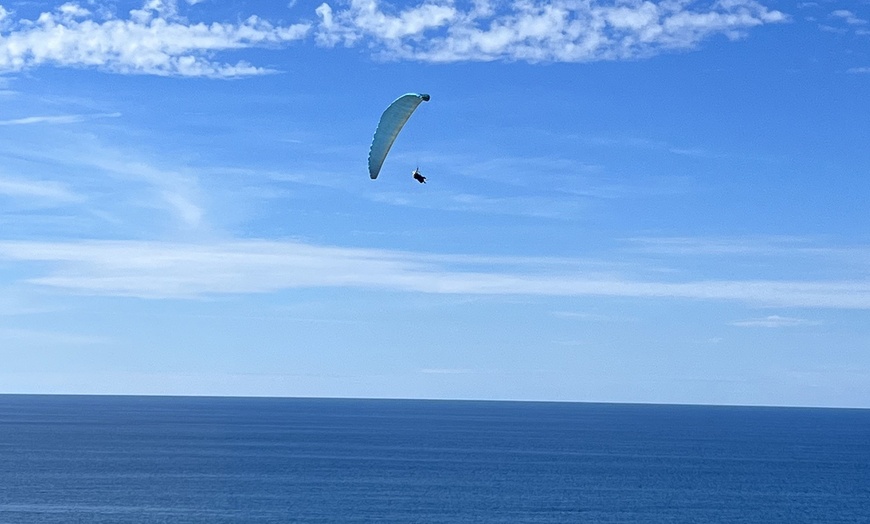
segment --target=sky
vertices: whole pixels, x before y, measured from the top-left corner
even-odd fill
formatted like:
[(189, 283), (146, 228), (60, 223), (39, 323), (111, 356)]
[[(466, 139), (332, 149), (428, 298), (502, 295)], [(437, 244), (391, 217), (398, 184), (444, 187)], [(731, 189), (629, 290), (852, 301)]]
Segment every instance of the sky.
[[(408, 0), (249, 1), (181, 0), (46, 2), (0, 1), (0, 393), (202, 395), (471, 399), (870, 407), (870, 2), (747, 0)], [(377, 120), (390, 102), (407, 92), (430, 93), (400, 134), (376, 181), (368, 177), (366, 159)], [(410, 177), (416, 166), (429, 180), (420, 185)]]

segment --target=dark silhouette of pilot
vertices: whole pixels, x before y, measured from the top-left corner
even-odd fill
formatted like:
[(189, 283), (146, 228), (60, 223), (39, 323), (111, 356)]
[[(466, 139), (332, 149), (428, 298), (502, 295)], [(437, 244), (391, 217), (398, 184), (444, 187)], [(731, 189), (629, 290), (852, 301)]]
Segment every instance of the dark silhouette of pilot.
[(420, 173), (418, 169), (415, 169), (412, 176), (416, 180), (420, 183), (426, 183), (426, 177), (425, 177)]

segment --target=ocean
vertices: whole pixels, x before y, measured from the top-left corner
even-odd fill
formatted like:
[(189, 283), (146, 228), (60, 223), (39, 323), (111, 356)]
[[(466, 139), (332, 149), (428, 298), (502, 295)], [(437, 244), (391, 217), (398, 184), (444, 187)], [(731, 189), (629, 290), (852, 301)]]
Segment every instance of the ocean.
[(140, 524), (403, 523), (870, 523), (870, 410), (515, 402), (248, 398), (0, 395), (0, 524), (136, 523)]

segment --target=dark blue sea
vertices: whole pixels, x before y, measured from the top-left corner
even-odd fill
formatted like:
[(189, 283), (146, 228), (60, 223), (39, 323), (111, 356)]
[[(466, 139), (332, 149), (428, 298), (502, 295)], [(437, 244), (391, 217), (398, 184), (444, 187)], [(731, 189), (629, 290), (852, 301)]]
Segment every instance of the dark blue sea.
[(329, 523), (870, 523), (870, 410), (456, 401), (0, 395), (0, 524), (141, 523), (204, 524)]

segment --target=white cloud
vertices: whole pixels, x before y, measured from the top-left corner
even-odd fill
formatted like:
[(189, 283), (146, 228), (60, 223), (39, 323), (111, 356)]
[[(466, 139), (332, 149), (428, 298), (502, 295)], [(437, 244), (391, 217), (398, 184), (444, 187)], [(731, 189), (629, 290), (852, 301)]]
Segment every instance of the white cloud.
[(687, 0), (669, 0), (656, 3), (643, 0), (628, 0), (596, 3), (567, 0), (536, 2), (529, 0), (513, 0), (506, 10), (497, 10), (487, 2), (476, 2), (463, 11), (450, 1), (429, 1), (397, 12), (390, 6), (383, 6), (375, 0), (351, 0), (347, 8), (337, 10), (325, 2), (316, 11), (321, 20), (316, 32), (317, 41), (323, 45), (368, 45), (380, 50), (385, 58), (441, 62), (506, 59), (510, 60), (576, 62), (639, 58), (670, 50), (691, 49), (705, 39), (718, 34), (732, 39), (742, 37), (750, 27), (787, 20), (783, 13), (769, 9), (753, 0), (721, 0), (705, 5)]
[(487, 263), (475, 266), (472, 259), (463, 259), (462, 269), (454, 268), (449, 257), (370, 249), (351, 249), (290, 242), (262, 241), (235, 241), (208, 245), (129, 241), (47, 242), (8, 242), (0, 242), (0, 260), (47, 263), (47, 274), (30, 278), (29, 283), (86, 294), (162, 298), (192, 298), (210, 294), (265, 293), (297, 288), (338, 287), (441, 294), (488, 295), (599, 296), (709, 300), (732, 300), (767, 306), (870, 309), (870, 281), (703, 280), (678, 282), (628, 279), (578, 270), (579, 263), (549, 264), (528, 260), (526, 266), (510, 256), (502, 262), (496, 257), (486, 257)]
[(58, 8), (59, 13), (66, 19), (83, 18), (92, 15), (90, 11), (74, 3), (70, 2), (62, 5)]
[(310, 25), (303, 23), (286, 26), (276, 26), (255, 16), (236, 23), (191, 23), (179, 16), (177, 3), (173, 1), (148, 0), (141, 9), (132, 10), (126, 19), (96, 14), (74, 3), (67, 3), (50, 12), (44, 12), (35, 20), (12, 20), (8, 10), (0, 12), (3, 31), (0, 35), (0, 73), (15, 72), (42, 65), (74, 67), (95, 67), (115, 72), (179, 76), (196, 76), (222, 78), (263, 74), (271, 71), (242, 61), (232, 64), (221, 63), (212, 59), (212, 54), (223, 50), (270, 46), (305, 38)]
[(785, 317), (777, 315), (771, 315), (765, 317), (735, 321), (730, 324), (741, 327), (753, 327), (774, 328), (789, 327), (805, 325), (814, 325), (818, 323), (804, 319), (789, 317)]
[(317, 8), (316, 13), (321, 17), (321, 30), (317, 35), (319, 42), (329, 45), (334, 45), (338, 43), (353, 44), (367, 34), (375, 34), (385, 40), (395, 40), (418, 35), (427, 30), (439, 28), (456, 19), (458, 12), (451, 6), (426, 3), (414, 8), (404, 11), (397, 16), (391, 16), (380, 11), (378, 4), (373, 0), (352, 0), (351, 8), (353, 13), (352, 25), (347, 25), (347, 12), (334, 13), (331, 7), (325, 3)]
[[(754, 26), (786, 20), (785, 14), (767, 8), (754, 0), (716, 0), (709, 4), (684, 0), (616, 0), (597, 3), (577, 0), (554, 0), (547, 2), (516, 0), (504, 5), (486, 0), (475, 0), (463, 6), (451, 0), (428, 0), (403, 10), (374, 0), (350, 0), (344, 8), (322, 3), (314, 12), (319, 21), (313, 36), (320, 46), (369, 46), (380, 57), (438, 62), (470, 60), (508, 60), (577, 62), (639, 58), (670, 50), (690, 49), (715, 34), (737, 39)], [(219, 51), (276, 46), (306, 38), (315, 26), (305, 21), (288, 25), (276, 25), (255, 15), (236, 22), (189, 22), (177, 0), (146, 0), (141, 8), (131, 10), (126, 17), (117, 17), (107, 10), (68, 2), (31, 20), (17, 18), (0, 5), (0, 73), (16, 72), (44, 65), (64, 67), (92, 67), (118, 73), (224, 78), (265, 74), (273, 71), (244, 61), (223, 64), (214, 57)], [(200, 2), (186, 0), (187, 8)]]

